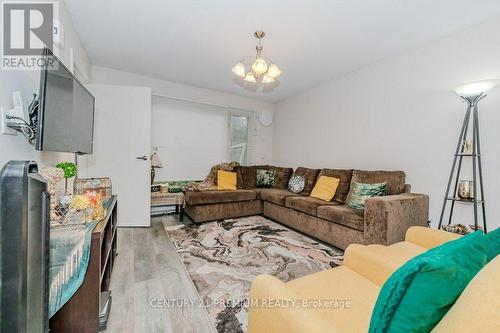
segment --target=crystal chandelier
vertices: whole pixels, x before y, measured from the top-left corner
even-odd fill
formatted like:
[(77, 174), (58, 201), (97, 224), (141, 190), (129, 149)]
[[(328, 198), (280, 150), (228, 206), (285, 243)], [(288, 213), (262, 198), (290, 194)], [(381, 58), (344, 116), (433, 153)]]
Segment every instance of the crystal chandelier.
[(251, 64), (243, 59), (232, 68), (232, 72), (237, 76), (242, 78), (245, 82), (254, 84), (261, 83), (271, 83), (275, 82), (277, 77), (282, 73), (279, 67), (268, 59), (267, 60), (263, 58), (262, 53), (263, 48), (261, 45), (261, 39), (265, 37), (265, 31), (256, 31), (253, 36), (258, 39), (258, 44), (256, 47), (256, 52), (255, 61)]

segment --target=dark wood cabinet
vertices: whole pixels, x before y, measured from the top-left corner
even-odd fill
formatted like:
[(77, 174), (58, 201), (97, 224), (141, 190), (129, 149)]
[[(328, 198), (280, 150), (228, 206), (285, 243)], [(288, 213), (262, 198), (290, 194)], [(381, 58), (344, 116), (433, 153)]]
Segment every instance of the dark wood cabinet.
[(101, 292), (108, 291), (117, 248), (117, 196), (112, 196), (110, 204), (107, 209), (105, 219), (99, 222), (93, 230), (92, 235), (89, 263), (88, 268), (83, 283), (73, 296), (50, 320), (49, 324), (51, 333), (68, 333), (72, 332), (85, 333), (95, 333), (99, 332), (99, 315), (102, 305), (100, 304)]

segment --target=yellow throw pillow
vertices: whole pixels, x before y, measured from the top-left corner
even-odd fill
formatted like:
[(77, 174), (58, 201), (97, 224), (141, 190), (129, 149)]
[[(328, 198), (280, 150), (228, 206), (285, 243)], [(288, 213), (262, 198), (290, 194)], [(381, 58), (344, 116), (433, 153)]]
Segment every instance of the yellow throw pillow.
[(325, 176), (321, 176), (315, 185), (310, 195), (312, 197), (320, 199), (326, 201), (331, 201), (333, 198), (337, 190), (339, 185), (340, 179), (332, 177)]
[(235, 190), (238, 188), (236, 187), (237, 181), (237, 174), (234, 172), (230, 172), (219, 170), (217, 172), (217, 182), (218, 190)]

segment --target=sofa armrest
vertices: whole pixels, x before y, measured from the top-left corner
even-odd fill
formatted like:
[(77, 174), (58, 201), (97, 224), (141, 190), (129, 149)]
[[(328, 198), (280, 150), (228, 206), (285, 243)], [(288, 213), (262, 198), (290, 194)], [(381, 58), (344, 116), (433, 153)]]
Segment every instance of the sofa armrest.
[(460, 235), (448, 232), (441, 230), (431, 229), (427, 227), (416, 227), (416, 226), (408, 229), (406, 233), (405, 240), (412, 243), (428, 249), (438, 246), (448, 241), (457, 239), (461, 237)]
[(414, 226), (427, 226), (429, 203), (428, 195), (412, 193), (402, 193), (404, 194), (376, 197), (367, 199), (365, 203), (364, 230), (364, 239), (366, 244), (380, 244), (387, 245), (404, 240), (405, 234), (409, 227)]
[[(274, 277), (267, 275), (260, 275), (254, 279), (251, 285), (248, 321), (248, 333), (301, 333), (305, 332), (326, 333), (337, 333), (330, 323), (326, 323), (323, 318), (311, 309), (302, 308), (299, 304), (302, 298), (284, 283)], [(276, 306), (269, 303), (277, 301), (282, 302), (283, 306)], [(294, 307), (292, 301), (296, 302)]]

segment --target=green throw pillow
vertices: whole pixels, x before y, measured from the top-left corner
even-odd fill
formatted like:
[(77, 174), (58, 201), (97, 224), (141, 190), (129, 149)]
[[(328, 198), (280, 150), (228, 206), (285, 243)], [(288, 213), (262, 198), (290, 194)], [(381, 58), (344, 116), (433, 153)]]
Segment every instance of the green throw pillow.
[(269, 188), (273, 186), (275, 178), (276, 172), (276, 170), (257, 169), (256, 172), (256, 184), (257, 188)]
[(500, 255), (500, 228), (498, 228), (493, 231), (491, 231), (485, 235), (487, 246), (488, 261), (490, 261), (494, 259), (499, 253)]
[(353, 182), (351, 186), (351, 194), (349, 202), (347, 204), (348, 207), (359, 210), (365, 210), (365, 202), (367, 198), (379, 196), (385, 196), (388, 190), (388, 186), (387, 182), (381, 183), (368, 184), (362, 183)]
[(433, 328), (444, 316), (460, 295), (470, 281), (487, 262), (486, 239), (481, 230), (432, 249), (410, 260), (392, 274), (383, 286), (380, 292), (373, 311), (370, 324), (369, 333), (430, 332)]

